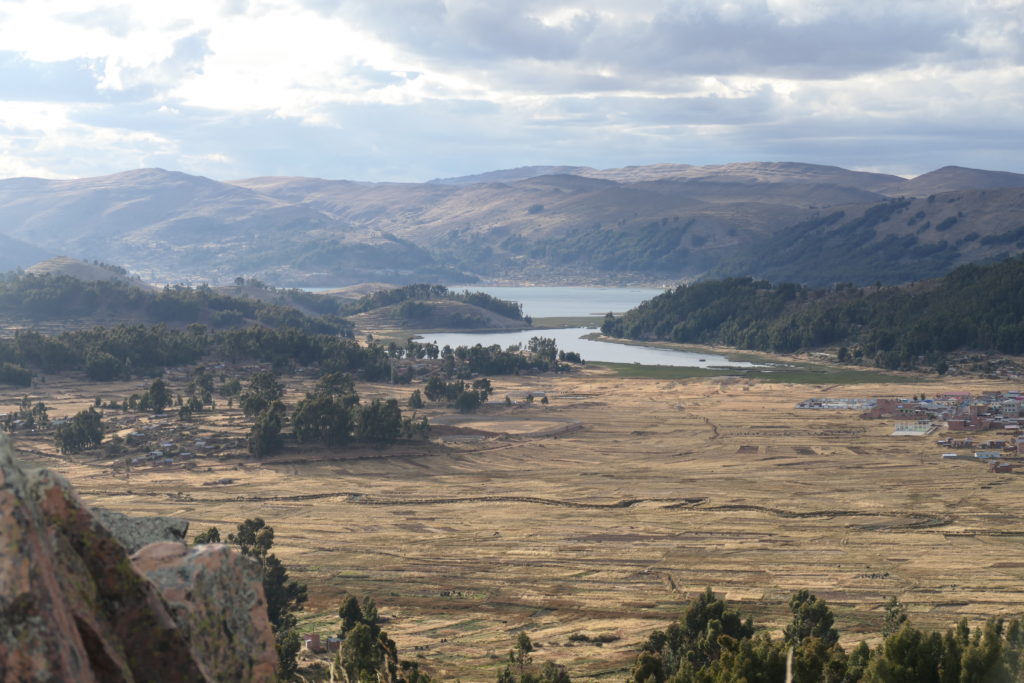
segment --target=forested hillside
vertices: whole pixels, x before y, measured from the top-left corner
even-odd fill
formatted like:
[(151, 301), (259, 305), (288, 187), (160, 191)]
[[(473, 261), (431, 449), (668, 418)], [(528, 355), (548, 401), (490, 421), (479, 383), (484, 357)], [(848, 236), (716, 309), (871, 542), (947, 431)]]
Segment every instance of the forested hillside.
[(287, 326), (317, 333), (351, 334), (351, 325), (337, 315), (341, 309), (341, 303), (334, 299), (302, 292), (294, 292), (308, 307), (319, 308), (324, 315), (308, 315), (295, 308), (288, 296), (279, 303), (270, 303), (247, 297), (228, 296), (205, 286), (194, 287), (174, 286), (160, 290), (144, 289), (124, 280), (103, 280), (85, 281), (65, 275), (53, 274), (40, 275), (13, 272), (0, 276), (0, 313), (9, 319), (31, 322), (54, 321), (69, 325), (73, 319), (85, 319), (89, 322), (104, 321), (124, 321), (178, 325), (201, 323), (214, 328), (228, 328), (257, 324), (273, 327)]
[(906, 286), (872, 286), (860, 288), (845, 284), (819, 290), (791, 283), (776, 283), (748, 278), (734, 278), (684, 285), (648, 301), (620, 317), (608, 316), (601, 329), (606, 335), (625, 338), (707, 344), (721, 344), (746, 349), (786, 353), (829, 346), (839, 346), (839, 360), (863, 362), (891, 369), (925, 366), (945, 367), (944, 355), (955, 350), (993, 350), (1008, 354), (1024, 354), (1024, 257), (1019, 256), (996, 264), (963, 266), (937, 280)]

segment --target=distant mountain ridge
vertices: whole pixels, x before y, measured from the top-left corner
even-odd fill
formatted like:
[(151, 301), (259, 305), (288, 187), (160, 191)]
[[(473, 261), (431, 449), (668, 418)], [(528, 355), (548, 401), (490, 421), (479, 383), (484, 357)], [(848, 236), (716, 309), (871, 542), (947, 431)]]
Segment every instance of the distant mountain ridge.
[[(842, 240), (848, 273), (872, 281), (898, 281), (907, 275), (934, 277), (964, 262), (991, 260), (1020, 251), (1014, 231), (1024, 224), (1019, 200), (1024, 174), (947, 167), (912, 178), (794, 162), (751, 162), (709, 166), (666, 164), (607, 169), (572, 166), (533, 166), (421, 183), (381, 183), (290, 177), (265, 177), (223, 182), (157, 168), (76, 180), (0, 179), (0, 235), (22, 242), (45, 257), (53, 253), (118, 263), (152, 281), (228, 281), (241, 274), (277, 284), (338, 286), (365, 281), (403, 283), (428, 281), (454, 283), (490, 279), (556, 282), (657, 282), (698, 277), (708, 272), (745, 274), (822, 284), (827, 271), (803, 277), (838, 241), (830, 231), (870, 213), (871, 230), (850, 227), (860, 241)], [(877, 249), (891, 249), (895, 238), (907, 252), (905, 267), (877, 257)], [(883, 221), (875, 219), (901, 197), (914, 199)], [(844, 217), (826, 225), (824, 220), (840, 211)], [(955, 223), (948, 223), (952, 203), (956, 203)]]

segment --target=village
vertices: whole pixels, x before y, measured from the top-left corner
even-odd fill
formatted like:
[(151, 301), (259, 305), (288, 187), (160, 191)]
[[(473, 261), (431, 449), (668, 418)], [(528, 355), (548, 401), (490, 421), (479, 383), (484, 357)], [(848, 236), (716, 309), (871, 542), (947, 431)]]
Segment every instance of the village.
[[(1024, 438), (1021, 434), (1021, 404), (1024, 399), (1024, 391), (987, 391), (977, 395), (961, 391), (947, 391), (928, 398), (924, 394), (907, 398), (884, 397), (876, 398), (850, 398), (814, 397), (797, 404), (797, 409), (818, 410), (862, 410), (861, 418), (869, 420), (897, 419), (892, 436), (929, 436), (944, 429), (946, 434), (935, 443), (948, 449), (939, 455), (944, 459), (974, 459), (987, 462), (992, 473), (1013, 473), (1014, 463), (1001, 460), (1018, 460), (1024, 456)], [(979, 433), (996, 431), (996, 438), (985, 438), (962, 435), (966, 432)], [(969, 455), (949, 451), (966, 450)]]

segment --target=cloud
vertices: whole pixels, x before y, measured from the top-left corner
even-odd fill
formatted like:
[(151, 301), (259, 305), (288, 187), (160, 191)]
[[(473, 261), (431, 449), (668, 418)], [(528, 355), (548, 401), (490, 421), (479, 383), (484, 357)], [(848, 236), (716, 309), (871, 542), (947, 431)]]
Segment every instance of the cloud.
[(0, 173), (67, 175), (109, 172), (150, 164), (222, 177), (278, 173), (408, 181), (539, 162), (607, 166), (663, 161), (714, 163), (766, 158), (891, 168), (918, 173), (950, 162), (1024, 171), (1020, 123), (1024, 118), (1024, 17), (1020, 0), (830, 0), (347, 0), (177, 0), (173, 3), (125, 3), (121, 0), (0, 1), (0, 107)]
[(109, 126), (90, 125), (75, 120), (74, 116), (81, 108), (66, 104), (0, 101), (0, 149), (8, 173), (49, 177), (72, 177), (104, 174), (124, 169), (150, 165), (149, 161), (159, 158), (168, 159), (177, 151), (176, 143), (150, 130), (133, 130)]

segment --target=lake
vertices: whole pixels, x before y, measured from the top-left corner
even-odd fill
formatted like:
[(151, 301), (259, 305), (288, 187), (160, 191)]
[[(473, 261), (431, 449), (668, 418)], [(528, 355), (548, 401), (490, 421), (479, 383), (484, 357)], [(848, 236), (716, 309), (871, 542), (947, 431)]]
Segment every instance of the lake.
[(758, 366), (750, 362), (732, 361), (721, 355), (687, 352), (649, 346), (641, 346), (590, 340), (581, 337), (596, 331), (592, 328), (581, 327), (510, 332), (476, 333), (426, 333), (420, 341), (432, 341), (441, 346), (472, 346), (478, 343), (487, 346), (497, 344), (504, 348), (516, 344), (521, 344), (525, 347), (531, 337), (541, 336), (555, 339), (560, 350), (579, 352), (583, 360), (683, 367), (712, 367), (749, 368)]
[[(593, 329), (584, 327), (507, 332), (431, 333), (424, 335), (421, 341), (434, 341), (440, 346), (472, 346), (478, 343), (487, 346), (498, 344), (504, 348), (516, 344), (526, 345), (531, 337), (540, 336), (555, 338), (559, 349), (578, 352), (584, 360), (590, 361), (672, 366), (676, 367), (739, 368), (760, 367), (756, 364), (742, 361), (732, 361), (721, 355), (680, 351), (649, 346), (640, 346), (590, 340), (581, 338), (596, 331), (597, 324)], [(454, 291), (481, 291), (501, 299), (522, 303), (524, 314), (534, 318), (604, 316), (607, 312), (622, 313), (653, 297), (663, 293), (664, 289), (650, 288), (555, 287), (549, 286), (523, 287), (497, 286), (450, 287)], [(309, 288), (309, 291), (322, 291), (328, 288)]]
[[(755, 363), (732, 361), (721, 355), (687, 352), (650, 346), (641, 346), (591, 340), (581, 338), (596, 331), (585, 327), (507, 332), (477, 333), (432, 333), (424, 335), (423, 341), (434, 341), (441, 346), (472, 346), (478, 343), (487, 346), (498, 344), (504, 348), (516, 344), (526, 345), (531, 337), (540, 336), (555, 338), (559, 349), (578, 352), (584, 360), (682, 367), (715, 367), (744, 368), (757, 367)], [(537, 287), (470, 287), (471, 291), (481, 291), (496, 297), (521, 303), (525, 314), (534, 318), (561, 317), (602, 316), (607, 312), (622, 313), (653, 297), (663, 293), (663, 289), (643, 288)]]

